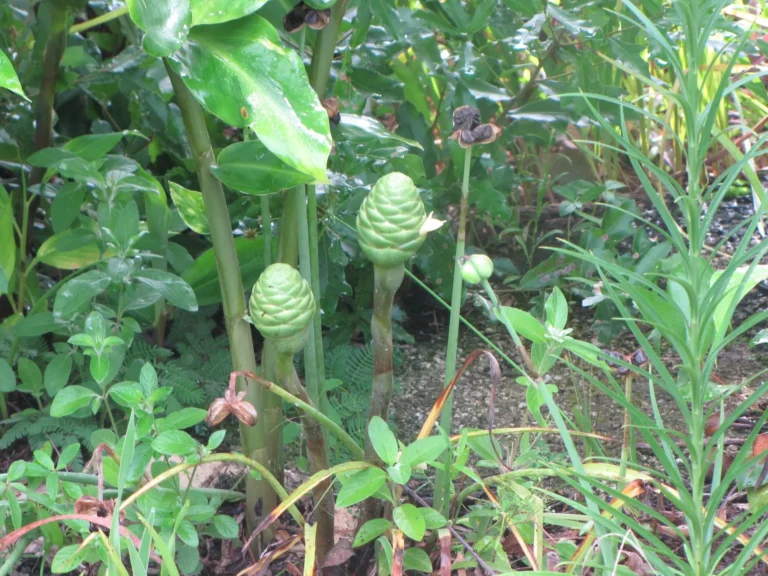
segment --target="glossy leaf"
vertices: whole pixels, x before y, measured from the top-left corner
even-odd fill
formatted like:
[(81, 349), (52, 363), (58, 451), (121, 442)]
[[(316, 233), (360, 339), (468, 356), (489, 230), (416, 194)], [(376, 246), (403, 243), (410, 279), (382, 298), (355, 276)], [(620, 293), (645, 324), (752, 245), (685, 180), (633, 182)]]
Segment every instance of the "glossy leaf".
[(108, 375), (110, 368), (110, 361), (107, 354), (103, 352), (103, 354), (91, 356), (89, 364), (89, 371), (94, 380), (100, 385), (104, 383)]
[(317, 10), (322, 10), (330, 8), (336, 4), (338, 0), (306, 0), (305, 3), (311, 7)]
[(418, 439), (404, 449), (402, 457), (402, 460), (413, 467), (428, 461), (434, 461), (448, 448), (449, 444), (448, 440), (442, 436), (432, 436), (424, 438)]
[(368, 434), (372, 445), (375, 451), (381, 460), (390, 466), (394, 465), (397, 458), (398, 448), (397, 442), (394, 435), (385, 421), (380, 416), (374, 416), (370, 421), (368, 427)]
[(217, 24), (241, 18), (258, 10), (265, 4), (267, 0), (191, 0), (191, 10), (192, 26), (203, 24)]
[(51, 406), (50, 413), (52, 417), (61, 417), (68, 416), (80, 409), (88, 405), (97, 395), (91, 390), (82, 386), (68, 386), (63, 389), (56, 395)]
[(232, 189), (249, 194), (261, 195), (274, 193), (313, 181), (312, 177), (298, 171), (270, 152), (263, 143), (257, 140), (253, 140), (245, 142), (236, 143), (229, 146), (220, 152), (216, 165), (212, 167), (213, 174), (227, 186)]
[(70, 280), (57, 292), (53, 307), (54, 318), (58, 320), (67, 320), (83, 309), (90, 300), (105, 290), (111, 281), (110, 276), (104, 272), (96, 270), (91, 270)]
[(16, 259), (16, 248), (13, 225), (14, 219), (13, 210), (10, 197), (5, 188), (0, 183), (0, 270), (7, 281), (5, 289), (0, 289), (0, 296), (7, 290), (7, 282), (10, 281), (14, 271)]
[(303, 64), (294, 50), (284, 48), (274, 27), (262, 17), (253, 14), (244, 18), (222, 24), (193, 28), (188, 41), (171, 59), (171, 63), (195, 96), (206, 108), (232, 126), (252, 128), (268, 149), (297, 170), (312, 176), (317, 182), (327, 182), (326, 163), (332, 146), (328, 116), (310, 85)]
[[(53, 267), (66, 270), (75, 270), (99, 261), (102, 255), (98, 241), (94, 235), (83, 236), (84, 243), (75, 249), (66, 250), (59, 248), (69, 240), (74, 239), (76, 230), (69, 230), (49, 237), (40, 247), (36, 255), (40, 262)], [(103, 256), (107, 257), (112, 254), (108, 251)]]
[(6, 360), (0, 358), (0, 392), (5, 393), (13, 392), (16, 388), (16, 377), (11, 367)]
[(29, 100), (25, 94), (11, 61), (5, 53), (0, 49), (0, 87), (11, 91), (25, 99)]
[(384, 533), (391, 528), (392, 522), (384, 518), (377, 518), (366, 522), (358, 531), (353, 542), (353, 547), (358, 547), (368, 543)]
[[(193, 289), (199, 306), (203, 306), (221, 302), (221, 295), (214, 251), (210, 248), (196, 259), (192, 265), (185, 271), (182, 277)], [(263, 254), (263, 238), (250, 239), (242, 238), (236, 238), (235, 244), (242, 277), (243, 285), (249, 287), (253, 285), (264, 269)]]
[(183, 221), (190, 229), (199, 234), (210, 234), (210, 229), (209, 224), (205, 210), (204, 200), (201, 192), (190, 190), (174, 182), (169, 182), (169, 188), (172, 200), (176, 206)]
[(407, 536), (416, 542), (421, 541), (424, 536), (426, 527), (424, 519), (418, 508), (411, 504), (407, 503), (397, 507), (393, 511), (393, 520), (400, 530)]
[(139, 282), (149, 286), (161, 294), (170, 304), (188, 311), (196, 311), (198, 307), (197, 301), (193, 290), (188, 283), (178, 276), (174, 274), (160, 270), (154, 269), (145, 269), (135, 273), (134, 278)]
[(341, 120), (336, 130), (346, 139), (355, 144), (366, 144), (374, 142), (380, 143), (384, 141), (393, 141), (413, 148), (424, 149), (418, 142), (400, 136), (389, 131), (379, 122), (373, 118), (366, 116), (347, 114), (341, 114)]
[(143, 42), (144, 49), (150, 54), (157, 57), (165, 57), (179, 49), (184, 43), (189, 32), (192, 18), (190, 0), (128, 0), (128, 6), (131, 17), (138, 27), (146, 32)]

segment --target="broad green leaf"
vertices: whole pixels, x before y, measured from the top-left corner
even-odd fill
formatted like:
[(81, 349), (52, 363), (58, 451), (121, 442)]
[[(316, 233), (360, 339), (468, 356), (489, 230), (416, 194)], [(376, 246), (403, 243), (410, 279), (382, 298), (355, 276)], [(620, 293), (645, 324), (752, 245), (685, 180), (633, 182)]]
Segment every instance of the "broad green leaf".
[(12, 277), (15, 268), (16, 256), (16, 247), (13, 224), (14, 222), (14, 215), (10, 197), (3, 185), (0, 183), (0, 269), (6, 281), (5, 289), (0, 289), (0, 295), (4, 294), (7, 290), (7, 283)]
[(207, 218), (203, 196), (201, 192), (190, 190), (183, 187), (173, 182), (169, 182), (170, 193), (173, 201), (176, 206), (183, 221), (190, 229), (199, 234), (209, 234), (210, 230), (209, 223)]
[(125, 133), (120, 132), (116, 133), (96, 134), (89, 134), (77, 137), (71, 140), (62, 146), (62, 149), (69, 151), (88, 161), (93, 161), (102, 158), (112, 150), (123, 137)]
[(179, 430), (189, 428), (205, 420), (207, 414), (206, 410), (192, 407), (187, 407), (178, 411), (170, 413), (167, 417), (158, 419), (156, 423), (159, 432), (170, 430)]
[(423, 549), (416, 547), (408, 547), (403, 554), (403, 570), (413, 570), (421, 572), (430, 573), (433, 571), (432, 565), (429, 557)]
[(414, 441), (403, 450), (402, 460), (407, 463), (412, 467), (428, 461), (434, 461), (449, 447), (449, 441), (443, 436), (431, 436)]
[(49, 454), (42, 450), (34, 450), (33, 454), (35, 462), (39, 464), (47, 470), (54, 470), (54, 464)]
[(368, 427), (368, 433), (372, 446), (381, 460), (390, 466), (394, 465), (396, 461), (398, 452), (398, 447), (396, 439), (386, 422), (380, 416), (374, 416), (370, 421)]
[(341, 120), (336, 130), (347, 140), (355, 144), (381, 143), (388, 140), (408, 146), (423, 149), (423, 147), (418, 142), (404, 138), (387, 130), (384, 125), (373, 118), (367, 116), (347, 114), (341, 114)]
[(213, 525), (220, 536), (225, 539), (234, 539), (238, 537), (239, 529), (237, 522), (231, 516), (221, 515), (216, 515), (213, 519)]
[(141, 405), (145, 398), (141, 388), (134, 382), (127, 381), (116, 384), (109, 389), (109, 395), (115, 402), (124, 407), (138, 409)]
[(108, 375), (110, 368), (110, 361), (108, 356), (105, 352), (101, 354), (91, 356), (89, 364), (89, 370), (91, 375), (98, 384), (102, 385), (105, 381)]
[(25, 391), (35, 394), (39, 394), (43, 389), (43, 375), (37, 364), (25, 357), (20, 357), (18, 361), (17, 368), (19, 379)]
[(252, 140), (245, 142), (235, 143), (222, 150), (218, 158), (216, 165), (212, 167), (212, 173), (228, 187), (244, 193), (257, 195), (274, 193), (313, 181), (312, 177), (298, 171), (283, 161), (267, 149), (263, 143), (257, 140)]
[(152, 364), (148, 363), (145, 363), (141, 370), (140, 375), (139, 383), (145, 397), (150, 398), (158, 388), (158, 382), (157, 373)]
[(81, 544), (74, 544), (60, 548), (56, 553), (52, 561), (51, 570), (52, 574), (66, 574), (76, 570), (85, 560), (88, 554), (89, 548), (81, 549)]
[(336, 505), (342, 508), (350, 506), (359, 502), (371, 496), (378, 491), (378, 489), (386, 484), (387, 476), (381, 469), (375, 468), (367, 468), (358, 472), (346, 480), (342, 485), (337, 498)]
[(210, 451), (214, 451), (220, 446), (224, 439), (226, 434), (226, 430), (218, 430), (210, 435), (207, 443), (206, 448)]
[[(214, 250), (210, 248), (196, 259), (184, 273), (182, 277), (193, 289), (199, 306), (204, 306), (221, 302), (221, 294)], [(235, 244), (242, 280), (244, 286), (251, 287), (264, 269), (263, 252), (263, 238), (249, 239), (241, 237), (235, 239)]]
[(438, 529), (447, 525), (447, 519), (438, 511), (432, 508), (418, 508), (424, 519), (426, 528), (429, 529)]
[(171, 430), (159, 434), (152, 442), (152, 446), (154, 450), (162, 454), (172, 456), (180, 456), (192, 454), (197, 450), (197, 443), (188, 433), (178, 430)]
[(86, 193), (86, 186), (78, 182), (69, 182), (64, 185), (57, 191), (51, 206), (51, 219), (55, 233), (62, 233), (70, 226), (80, 212)]
[[(768, 329), (763, 329), (754, 336), (750, 342), (750, 347), (751, 347), (768, 343)], [(2, 378), (0, 375), (0, 381)]]
[(527, 312), (519, 309), (503, 306), (502, 311), (516, 332), (523, 337), (534, 343), (545, 343), (545, 328), (534, 316)]
[(137, 281), (146, 284), (160, 293), (171, 304), (179, 308), (189, 311), (196, 311), (198, 308), (197, 301), (193, 290), (187, 282), (177, 275), (157, 269), (145, 269), (136, 273), (134, 277)]
[(552, 292), (545, 302), (545, 307), (547, 323), (560, 330), (565, 328), (567, 322), (568, 310), (567, 301), (559, 288), (555, 286)]
[(59, 320), (68, 320), (83, 309), (94, 297), (102, 293), (109, 286), (111, 279), (107, 273), (97, 270), (91, 270), (66, 282), (56, 295), (53, 307), (54, 319)]
[(143, 43), (144, 49), (150, 54), (157, 57), (166, 57), (180, 48), (186, 40), (192, 18), (191, 13), (190, 0), (128, 0), (128, 5), (131, 17), (138, 27), (146, 32)]
[(6, 496), (11, 514), (11, 519), (14, 530), (21, 528), (22, 516), (21, 509), (16, 496), (13, 490), (7, 490)]
[(0, 392), (5, 393), (13, 392), (16, 388), (16, 377), (13, 370), (6, 360), (0, 358)]
[(56, 470), (64, 470), (74, 459), (80, 452), (80, 444), (76, 442), (68, 445), (62, 451), (58, 459), (56, 466)]
[(250, 127), (270, 151), (299, 171), (311, 176), (318, 182), (327, 182), (326, 166), (332, 143), (327, 113), (309, 83), (303, 64), (294, 50), (282, 47), (278, 32), (269, 22), (255, 13), (244, 18), (221, 24), (193, 28), (183, 48), (172, 56), (171, 63), (195, 96), (207, 109), (230, 125), (243, 128)]
[(217, 24), (241, 18), (258, 10), (265, 4), (267, 0), (191, 0), (191, 12), (192, 18), (191, 25), (194, 26), (202, 24)]
[(388, 467), (386, 470), (391, 480), (398, 484), (405, 485), (411, 477), (411, 466), (407, 462), (399, 461), (394, 466)]
[(72, 357), (66, 354), (58, 354), (52, 359), (46, 367), (44, 374), (44, 382), (45, 390), (51, 398), (55, 397), (58, 392), (65, 387), (68, 382), (72, 368)]
[(391, 528), (392, 524), (390, 521), (384, 518), (377, 518), (366, 522), (358, 531), (353, 542), (353, 547), (358, 547), (368, 543), (384, 533)]
[(50, 411), (51, 416), (56, 417), (61, 417), (68, 416), (80, 409), (90, 404), (93, 398), (98, 396), (91, 390), (82, 386), (68, 386), (58, 392), (52, 403)]
[(393, 520), (400, 530), (407, 536), (416, 542), (421, 541), (424, 536), (426, 528), (424, 518), (417, 507), (411, 504), (407, 503), (397, 507), (393, 511)]
[(20, 82), (11, 61), (5, 53), (0, 49), (0, 87), (11, 91), (29, 101), (23, 90)]
[[(40, 262), (56, 268), (68, 270), (75, 270), (99, 261), (102, 257), (99, 243), (96, 237), (92, 235), (83, 237), (84, 242), (75, 249), (64, 250), (62, 246), (68, 241), (76, 237), (75, 231), (69, 230), (49, 237), (40, 247), (37, 253), (37, 257)], [(110, 249), (104, 255), (105, 260), (113, 254)]]
[(21, 337), (29, 337), (40, 336), (56, 329), (57, 325), (52, 312), (47, 311), (24, 317), (15, 327), (15, 335)]
[(17, 460), (12, 463), (8, 470), (7, 480), (11, 482), (17, 481), (23, 477), (25, 473), (26, 466), (26, 462), (22, 460)]

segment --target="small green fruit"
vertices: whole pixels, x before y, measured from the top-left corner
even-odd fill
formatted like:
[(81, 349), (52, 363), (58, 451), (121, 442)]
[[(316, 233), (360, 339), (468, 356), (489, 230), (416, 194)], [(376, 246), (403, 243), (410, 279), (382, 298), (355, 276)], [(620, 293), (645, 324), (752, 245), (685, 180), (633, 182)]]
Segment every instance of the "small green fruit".
[(249, 304), (249, 314), (252, 322), (265, 338), (274, 342), (279, 352), (290, 353), (297, 353), (303, 348), (308, 328), (315, 312), (315, 302), (310, 286), (293, 267), (280, 263), (268, 266), (254, 285)]
[(493, 273), (493, 262), (487, 255), (481, 254), (474, 254), (465, 258), (461, 265), (461, 272), (464, 282), (468, 284), (478, 284), (485, 280), (489, 279)]

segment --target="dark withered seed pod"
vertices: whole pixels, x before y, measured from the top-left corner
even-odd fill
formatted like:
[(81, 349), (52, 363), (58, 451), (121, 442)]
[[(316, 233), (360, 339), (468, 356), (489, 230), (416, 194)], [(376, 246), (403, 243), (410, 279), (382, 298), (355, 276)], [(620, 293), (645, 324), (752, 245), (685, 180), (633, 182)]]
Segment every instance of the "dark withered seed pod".
[(465, 130), (472, 130), (480, 124), (481, 118), (479, 110), (470, 106), (461, 106), (454, 111), (453, 118), (453, 127), (454, 131)]
[(305, 23), (311, 28), (315, 30), (320, 30), (326, 27), (330, 20), (330, 10), (311, 10), (306, 14)]
[(623, 366), (619, 366), (617, 369), (617, 374), (621, 376), (624, 376), (628, 374), (629, 373), (629, 369), (627, 367)]
[(483, 124), (476, 127), (473, 131), (475, 141), (484, 143), (493, 141), (496, 136), (498, 128), (491, 124)]
[(283, 21), (284, 29), (289, 33), (293, 33), (297, 32), (303, 28), (305, 24), (304, 15), (299, 13), (294, 9), (285, 16)]
[(631, 361), (633, 365), (640, 366), (644, 365), (648, 362), (648, 358), (646, 354), (642, 349), (638, 349), (632, 356)]

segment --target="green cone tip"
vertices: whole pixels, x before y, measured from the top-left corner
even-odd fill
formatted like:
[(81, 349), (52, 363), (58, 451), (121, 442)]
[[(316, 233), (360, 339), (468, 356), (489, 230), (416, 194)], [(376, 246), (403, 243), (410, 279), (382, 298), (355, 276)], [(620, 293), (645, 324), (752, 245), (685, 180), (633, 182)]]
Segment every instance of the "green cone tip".
[(402, 173), (394, 172), (380, 178), (364, 201), (357, 216), (357, 231), (359, 244), (369, 259), (376, 265), (384, 267), (392, 267), (404, 263), (414, 255), (425, 239), (421, 229), (426, 219), (425, 209), (417, 188), (409, 177)]

